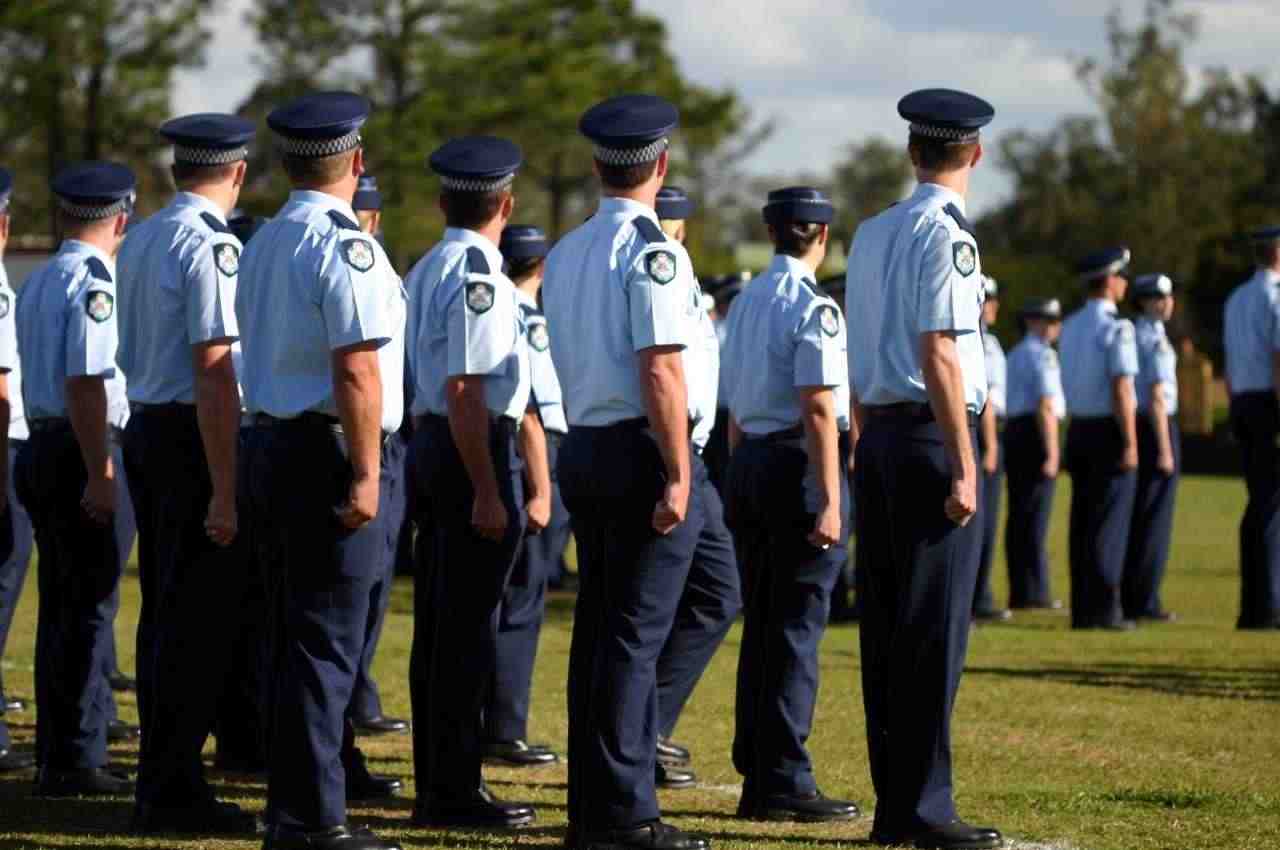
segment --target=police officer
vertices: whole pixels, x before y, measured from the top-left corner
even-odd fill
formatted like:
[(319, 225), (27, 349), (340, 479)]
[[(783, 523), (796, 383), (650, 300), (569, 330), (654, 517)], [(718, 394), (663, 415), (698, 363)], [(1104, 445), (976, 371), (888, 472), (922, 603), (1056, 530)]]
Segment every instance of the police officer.
[(1238, 629), (1280, 629), (1280, 400), (1280, 370), (1273, 368), (1280, 351), (1280, 226), (1255, 231), (1250, 236), (1257, 268), (1253, 276), (1233, 291), (1224, 308), (1224, 344), (1226, 355), (1226, 382), (1229, 395), (1232, 427), (1243, 451), (1248, 501), (1240, 526), (1241, 602)]
[(170, 120), (159, 131), (174, 147), (173, 179), (179, 191), (169, 205), (128, 232), (118, 259), (119, 365), (129, 375), (128, 396), (132, 409), (124, 440), (124, 456), (141, 539), (138, 556), (142, 601), (137, 641), (138, 707), (144, 728), (133, 828), (141, 832), (254, 833), (257, 819), (233, 805), (216, 801), (204, 775), (201, 752), (213, 720), (246, 587), (247, 562), (237, 546), (236, 466), (241, 404), (230, 348), (239, 335), (233, 307), (241, 246), (225, 223), (245, 181), (247, 146), (254, 133), (253, 123), (230, 115), (200, 114)]
[(107, 770), (107, 730), (112, 698), (105, 673), (110, 623), (106, 613), (119, 571), (113, 517), (117, 495), (110, 445), (106, 383), (116, 372), (115, 256), (132, 209), (135, 181), (130, 169), (114, 163), (90, 162), (65, 167), (52, 181), (65, 238), (54, 258), (31, 273), (17, 302), (17, 337), (27, 379), (22, 390), (32, 437), (16, 458), (15, 487), (33, 522), (40, 558), (36, 664), (38, 795), (125, 794), (131, 784)]
[(980, 98), (951, 89), (917, 90), (899, 101), (898, 113), (910, 123), (909, 152), (920, 184), (909, 198), (861, 224), (855, 235), (847, 277), (850, 372), (855, 402), (866, 416), (855, 450), (855, 491), (860, 589), (865, 591), (860, 634), (870, 767), (877, 798), (872, 843), (949, 848), (997, 847), (1002, 839), (996, 830), (970, 826), (957, 818), (952, 791), (950, 717), (966, 653), (981, 543), (981, 478), (976, 453), (976, 427), (987, 400), (981, 320), (983, 283), (976, 241), (963, 209), (972, 171), (983, 155), (978, 133), (992, 118), (995, 110)]
[[(841, 566), (833, 592), (828, 623), (856, 622), (860, 617), (860, 606), (856, 595), (857, 577), (854, 558), (848, 556), (849, 552), (846, 548), (844, 561)], [(842, 468), (852, 491), (852, 468), (853, 420), (851, 406), (851, 392), (847, 383), (835, 388), (837, 420), (840, 432), (840, 449)], [(846, 282), (843, 274), (838, 274), (819, 282), (821, 290), (838, 305), (843, 304), (846, 292)], [(847, 526), (852, 529), (854, 523), (853, 516), (856, 506), (851, 502)], [(842, 313), (840, 322), (845, 323)], [(845, 337), (847, 347), (847, 330)]]
[(834, 207), (817, 189), (793, 187), (770, 192), (762, 212), (777, 254), (768, 268), (748, 284), (734, 306), (725, 358), (729, 390), (731, 463), (726, 483), (727, 510), (742, 565), (745, 603), (743, 633), (739, 657), (733, 761), (744, 780), (738, 816), (773, 820), (834, 821), (855, 819), (860, 812), (854, 803), (828, 799), (819, 791), (805, 743), (811, 728), (819, 677), (818, 651), (848, 536), (849, 489), (840, 457), (835, 388), (847, 383), (847, 354), (837, 305), (819, 291), (814, 274), (825, 258)]
[(380, 245), (360, 231), (350, 204), (364, 166), (360, 129), (369, 114), (369, 103), (355, 93), (327, 92), (296, 98), (268, 115), (293, 191), (281, 211), (256, 234), (242, 254), (235, 307), (242, 338), (244, 407), (257, 423), (246, 447), (249, 503), (268, 569), (276, 573), (274, 699), (270, 733), (266, 849), (337, 848), (344, 850), (381, 850), (400, 846), (345, 825), (349, 781), (364, 770), (347, 719), (356, 672), (365, 646), (371, 589), (380, 574), (386, 529), (380, 517), (383, 445), (402, 420), (404, 298), (402, 286)]
[[(724, 508), (703, 459), (714, 426), (721, 367), (719, 341), (707, 306), (709, 300), (695, 280), (699, 302), (695, 315), (696, 328), (693, 342), (683, 351), (692, 433), (691, 476), (698, 495), (688, 521), (698, 534), (686, 583), (672, 629), (657, 662), (658, 703), (657, 786), (664, 788), (688, 788), (696, 783), (694, 772), (684, 769), (693, 760), (689, 748), (671, 740), (677, 721), (697, 684), (742, 607), (739, 571), (732, 538), (724, 521)], [(663, 186), (657, 195), (655, 209), (664, 234), (683, 245), (686, 237), (686, 221), (693, 213), (693, 201), (679, 187)]]
[(352, 203), (352, 208), (356, 213), (360, 229), (368, 235), (378, 237), (381, 231), (382, 205), (382, 196), (379, 190), (376, 177), (367, 174), (360, 177)]
[[(136, 680), (122, 671), (119, 664), (114, 625), (120, 608), (120, 582), (133, 551), (137, 533), (136, 519), (130, 494), (127, 471), (123, 455), (123, 436), (131, 415), (125, 372), (117, 365), (116, 373), (106, 382), (110, 442), (116, 479), (117, 494), (113, 519), (116, 537), (118, 570), (114, 590), (103, 606), (103, 615), (113, 626), (108, 631), (108, 645), (103, 671), (113, 692), (136, 692)], [(140, 728), (120, 720), (114, 697), (109, 708), (108, 739), (113, 742), (132, 740), (140, 736)]]
[(1071, 613), (1073, 629), (1131, 630), (1135, 623), (1124, 618), (1121, 606), (1121, 586), (1135, 491), (1138, 454), (1135, 421), (1136, 404), (1134, 382), (1138, 369), (1133, 323), (1118, 317), (1116, 305), (1124, 298), (1128, 283), (1121, 274), (1131, 259), (1127, 247), (1100, 251), (1081, 260), (1076, 270), (1088, 289), (1088, 302), (1064, 321), (1059, 349), (1066, 367), (1063, 377), (1064, 393), (1070, 417), (1064, 461), (1073, 481), (1070, 525)]
[(1147, 274), (1135, 279), (1132, 292), (1140, 312), (1135, 324), (1139, 368), (1136, 383), (1139, 461), (1133, 517), (1131, 521), (1122, 589), (1122, 605), (1126, 619), (1172, 622), (1177, 617), (1163, 607), (1159, 592), (1165, 572), (1173, 528), (1174, 508), (1181, 456), (1181, 440), (1176, 417), (1178, 405), (1177, 357), (1164, 329), (1174, 310), (1173, 283), (1167, 275)]
[(528, 743), (528, 720), (533, 670), (544, 615), (546, 590), (549, 580), (559, 572), (569, 533), (569, 518), (560, 495), (556, 473), (559, 447), (568, 429), (564, 416), (561, 391), (551, 358), (549, 328), (538, 301), (548, 244), (547, 238), (539, 228), (529, 225), (507, 225), (502, 231), (498, 247), (506, 265), (505, 272), (516, 288), (515, 295), (525, 330), (529, 360), (532, 401), (545, 434), (552, 511), (546, 527), (538, 534), (524, 538), (502, 600), (498, 618), (493, 676), (484, 713), (487, 762), (516, 767), (534, 767), (554, 763), (558, 757), (547, 745)]
[[(720, 494), (723, 490), (723, 484), (729, 461), (728, 433), (729, 429), (729, 413), (727, 405), (727, 388), (725, 384), (725, 370), (721, 369), (717, 392), (717, 404), (716, 419), (702, 457), (712, 483)], [(721, 359), (726, 347), (729, 323), (728, 318), (732, 303), (741, 292), (751, 275), (745, 272), (732, 274), (707, 283), (706, 292), (712, 296), (714, 302), (713, 325), (717, 337)]]
[(1058, 356), (1053, 347), (1061, 331), (1062, 310), (1058, 299), (1030, 298), (1022, 305), (1018, 315), (1024, 338), (1009, 352), (1007, 368), (1007, 424), (1003, 435), (1009, 502), (1005, 544), (1010, 591), (1009, 606), (1014, 609), (1061, 609), (1062, 603), (1052, 597), (1048, 559), (1045, 544), (1060, 463), (1059, 424), (1066, 411)]
[[(421, 578), (416, 602), (410, 681), (414, 715), (414, 758), (417, 793), (413, 819), (417, 825), (510, 828), (531, 824), (536, 815), (531, 805), (498, 801), (481, 778), (485, 744), (482, 713), (494, 672), (499, 611), (526, 527), (535, 534), (547, 525), (550, 509), (550, 484), (543, 428), (531, 400), (528, 345), (513, 283), (503, 273), (498, 241), (516, 203), (510, 187), (523, 158), (517, 145), (491, 136), (453, 139), (432, 153), (429, 166), (441, 177), (440, 207), (448, 224), (443, 240), (411, 270), (416, 424), (413, 449), (419, 495), (430, 499), (434, 528), (434, 568)], [(530, 485), (527, 492), (521, 477), (526, 465)]]
[(569, 846), (647, 847), (656, 850), (701, 850), (710, 844), (661, 822), (655, 788), (658, 711), (656, 663), (676, 615), (697, 537), (688, 521), (698, 494), (692, 491), (687, 387), (681, 351), (695, 342), (696, 289), (691, 261), (681, 245), (663, 235), (653, 206), (668, 170), (668, 137), (678, 123), (678, 110), (656, 95), (622, 95), (595, 105), (582, 116), (578, 129), (594, 143), (594, 164), (604, 195), (594, 216), (562, 238), (548, 255), (543, 297), (549, 326), (573, 331), (552, 334), (551, 349), (564, 394), (569, 431), (559, 458), (560, 483), (577, 541), (580, 583), (574, 620), (569, 673)]
[(979, 622), (1003, 621), (1011, 617), (1011, 611), (996, 605), (991, 586), (991, 572), (995, 554), (1001, 495), (1005, 467), (1000, 435), (1006, 416), (1006, 357), (999, 340), (991, 330), (997, 319), (1000, 304), (997, 280), (983, 275), (984, 299), (982, 310), (982, 338), (988, 386), (988, 403), (979, 423), (979, 448), (983, 479), (983, 503), (978, 515), (982, 526), (982, 544), (973, 612), (974, 619)]

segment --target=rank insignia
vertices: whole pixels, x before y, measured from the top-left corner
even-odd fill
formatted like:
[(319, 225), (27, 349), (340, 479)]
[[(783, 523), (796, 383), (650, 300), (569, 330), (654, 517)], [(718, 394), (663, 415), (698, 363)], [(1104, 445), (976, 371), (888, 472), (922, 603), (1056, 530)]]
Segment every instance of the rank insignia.
[(234, 245), (224, 243), (215, 247), (214, 252), (215, 263), (220, 272), (229, 277), (234, 276), (238, 273), (239, 263), (239, 252)]
[(677, 262), (674, 254), (664, 250), (656, 250), (649, 253), (645, 259), (646, 271), (653, 280), (662, 286), (675, 279), (677, 268)]
[(967, 242), (954, 242), (953, 247), (953, 260), (956, 270), (963, 276), (967, 277), (975, 271), (977, 264), (975, 247)]
[(114, 311), (114, 299), (111, 294), (101, 290), (89, 291), (86, 300), (86, 313), (94, 322), (101, 323), (110, 319)]
[(484, 314), (492, 308), (495, 298), (495, 290), (491, 284), (481, 281), (468, 283), (465, 289), (465, 300), (467, 308), (477, 314)]
[(342, 251), (345, 261), (352, 267), (361, 272), (365, 272), (373, 267), (375, 260), (373, 251), (368, 242), (358, 239), (353, 239), (344, 242)]
[(549, 348), (549, 333), (545, 324), (540, 323), (530, 326), (529, 333), (529, 342), (534, 351), (543, 352)]
[(825, 306), (820, 309), (820, 323), (823, 333), (830, 337), (836, 337), (839, 331), (839, 323), (835, 308), (830, 306)]

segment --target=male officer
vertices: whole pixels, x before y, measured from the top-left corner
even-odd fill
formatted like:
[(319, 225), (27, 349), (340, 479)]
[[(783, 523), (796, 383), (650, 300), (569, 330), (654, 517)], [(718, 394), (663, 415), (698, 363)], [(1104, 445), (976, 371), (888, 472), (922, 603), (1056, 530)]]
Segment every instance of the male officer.
[(234, 206), (245, 179), (247, 146), (255, 131), (252, 122), (230, 115), (196, 114), (168, 121), (158, 132), (175, 147), (172, 174), (179, 192), (168, 206), (128, 232), (118, 262), (119, 365), (129, 376), (128, 395), (132, 410), (123, 446), (140, 538), (138, 559), (142, 599), (137, 645), (138, 699), (143, 735), (133, 828), (140, 832), (254, 833), (257, 821), (236, 806), (216, 801), (204, 775), (201, 751), (213, 721), (246, 588), (247, 562), (237, 541), (236, 468), (241, 404), (230, 348), (239, 335), (233, 307), (241, 244), (226, 226), (226, 213)]
[(971, 173), (983, 155), (978, 133), (992, 118), (995, 110), (980, 98), (954, 90), (934, 89), (914, 92), (899, 101), (898, 113), (910, 123), (909, 152), (920, 184), (911, 197), (863, 223), (855, 234), (847, 277), (848, 350), (854, 402), (866, 419), (855, 449), (855, 490), (859, 578), (865, 593), (861, 631), (864, 694), (871, 773), (877, 796), (872, 842), (946, 848), (996, 847), (1002, 842), (997, 830), (973, 827), (957, 819), (952, 793), (950, 719), (966, 650), (981, 542), (981, 477), (975, 457), (976, 425), (988, 398), (981, 332), (982, 277), (976, 242), (963, 210)]
[(382, 203), (382, 197), (378, 187), (376, 177), (367, 174), (361, 176), (352, 203), (352, 208), (357, 214), (358, 222), (362, 231), (371, 236), (378, 236), (381, 229)]
[(701, 850), (710, 844), (661, 822), (654, 784), (658, 722), (656, 662), (671, 630), (696, 542), (696, 531), (686, 521), (698, 497), (691, 490), (689, 406), (682, 351), (696, 341), (696, 287), (691, 263), (682, 246), (664, 236), (653, 208), (668, 169), (668, 137), (678, 123), (678, 110), (656, 95), (622, 95), (593, 106), (581, 117), (578, 129), (594, 143), (594, 165), (604, 195), (594, 216), (561, 239), (548, 256), (543, 299), (550, 327), (565, 329), (552, 335), (551, 350), (564, 393), (569, 432), (560, 454), (560, 482), (578, 545), (580, 587), (574, 619), (569, 678), (569, 846)]
[(1254, 275), (1231, 294), (1224, 310), (1224, 344), (1226, 352), (1226, 382), (1230, 400), (1232, 428), (1242, 447), (1249, 500), (1240, 527), (1241, 605), (1237, 626), (1241, 629), (1280, 629), (1280, 226), (1254, 231), (1250, 236), (1257, 267)]
[[(434, 568), (421, 578), (416, 603), (410, 679), (414, 724), (415, 824), (510, 829), (532, 823), (536, 814), (530, 805), (498, 801), (481, 778), (485, 747), (482, 712), (494, 671), (499, 610), (526, 527), (535, 534), (547, 525), (550, 509), (550, 485), (543, 431), (536, 409), (530, 409), (529, 353), (514, 286), (503, 272), (498, 243), (516, 202), (510, 187), (523, 158), (518, 147), (505, 139), (466, 136), (446, 143), (430, 155), (430, 168), (441, 177), (440, 206), (448, 226), (443, 240), (412, 269), (409, 287), (413, 293), (415, 408), (414, 466), (419, 493), (429, 499), (434, 526)], [(522, 474), (526, 464), (530, 473), (527, 503)]]
[(107, 729), (111, 699), (105, 668), (110, 621), (105, 614), (119, 572), (113, 517), (117, 495), (110, 445), (106, 383), (116, 372), (115, 257), (132, 207), (135, 181), (131, 170), (115, 163), (89, 162), (66, 167), (52, 180), (65, 239), (55, 257), (29, 276), (17, 303), (17, 341), (27, 377), (23, 390), (31, 437), (16, 459), (15, 487), (32, 520), (40, 555), (37, 639), (37, 759), (41, 768), (36, 793), (48, 796), (126, 793), (131, 784), (107, 770)]
[(532, 400), (545, 434), (551, 501), (550, 520), (541, 533), (524, 538), (500, 606), (495, 646), (493, 677), (485, 709), (486, 761), (516, 767), (534, 767), (557, 762), (557, 755), (548, 747), (526, 741), (533, 670), (544, 613), (546, 588), (551, 577), (559, 572), (569, 533), (569, 518), (559, 493), (556, 471), (560, 443), (567, 432), (560, 385), (551, 358), (549, 328), (538, 302), (548, 246), (545, 233), (533, 225), (507, 225), (500, 234), (499, 249), (506, 265), (505, 273), (515, 286), (516, 303), (526, 330)]
[[(672, 741), (671, 736), (686, 703), (742, 607), (741, 581), (733, 540), (726, 525), (721, 497), (710, 479), (703, 457), (714, 425), (721, 370), (719, 340), (699, 287), (695, 280), (699, 300), (694, 338), (683, 354), (692, 429), (691, 470), (696, 509), (686, 521), (698, 533), (685, 589), (676, 612), (674, 624), (657, 662), (658, 704), (657, 787), (684, 788), (693, 786), (697, 777), (684, 768), (693, 760), (688, 748)], [(663, 186), (656, 197), (655, 211), (665, 235), (684, 245), (687, 220), (693, 212), (693, 201), (679, 187)]]
[(363, 760), (351, 744), (352, 729), (346, 719), (368, 625), (370, 589), (379, 576), (386, 530), (380, 518), (382, 447), (402, 420), (404, 290), (379, 244), (360, 231), (350, 204), (364, 166), (360, 130), (369, 113), (369, 103), (354, 93), (328, 92), (299, 97), (268, 115), (293, 191), (280, 212), (256, 234), (242, 254), (235, 312), (242, 333), (244, 406), (257, 424), (247, 443), (248, 493), (267, 568), (276, 574), (274, 703), (270, 734), (266, 849), (382, 850), (400, 845), (347, 827), (345, 809), (353, 774), (364, 780)]
[(1136, 384), (1139, 461), (1134, 509), (1128, 540), (1122, 592), (1122, 606), (1126, 619), (1171, 622), (1177, 616), (1163, 607), (1160, 590), (1168, 560), (1181, 455), (1181, 441), (1176, 416), (1178, 407), (1177, 356), (1164, 329), (1174, 310), (1173, 281), (1164, 274), (1139, 275), (1131, 289), (1140, 313), (1135, 324), (1139, 368)]
[(1049, 566), (1045, 544), (1060, 461), (1059, 424), (1066, 412), (1058, 356), (1053, 347), (1061, 331), (1062, 310), (1058, 299), (1031, 298), (1019, 310), (1019, 322), (1024, 332), (1023, 340), (1010, 351), (1007, 367), (1007, 423), (1004, 443), (1009, 496), (1009, 510), (1005, 538), (1006, 557), (1010, 588), (1009, 608), (1061, 608), (1061, 602), (1051, 596)]
[(1064, 460), (1073, 482), (1070, 524), (1071, 608), (1072, 628), (1083, 629), (1099, 628), (1122, 631), (1134, 628), (1134, 622), (1124, 618), (1121, 606), (1121, 585), (1135, 491), (1138, 456), (1135, 420), (1136, 404), (1134, 378), (1138, 369), (1133, 323), (1118, 317), (1116, 305), (1124, 298), (1128, 282), (1121, 274), (1130, 261), (1129, 249), (1121, 247), (1097, 252), (1081, 260), (1076, 270), (1088, 289), (1088, 302), (1064, 322), (1059, 349), (1066, 367), (1063, 377), (1064, 393), (1070, 417)]
[(982, 542), (976, 591), (973, 606), (973, 618), (980, 623), (1010, 619), (1011, 611), (996, 605), (991, 586), (991, 571), (995, 556), (1001, 492), (1003, 486), (1004, 460), (1001, 444), (1000, 431), (1006, 416), (1006, 357), (999, 340), (991, 330), (997, 319), (1000, 303), (996, 279), (983, 275), (984, 300), (982, 311), (982, 338), (988, 387), (988, 403), (981, 417), (978, 431), (980, 459), (983, 477), (983, 503), (978, 515), (982, 526)]

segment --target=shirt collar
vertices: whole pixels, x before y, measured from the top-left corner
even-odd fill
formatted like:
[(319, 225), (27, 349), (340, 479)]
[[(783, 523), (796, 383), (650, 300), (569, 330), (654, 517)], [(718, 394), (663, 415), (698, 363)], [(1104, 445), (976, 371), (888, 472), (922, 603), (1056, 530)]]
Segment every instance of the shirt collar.
[(967, 214), (964, 197), (951, 189), (936, 183), (922, 182), (917, 187), (912, 196), (913, 200), (936, 200), (943, 206), (950, 204), (955, 205), (962, 214)]
[(225, 225), (227, 221), (225, 212), (215, 203), (207, 197), (191, 192), (180, 191), (176, 194), (173, 202), (175, 206), (191, 208), (199, 212), (206, 212), (214, 216), (221, 223)]
[(78, 254), (96, 257), (114, 274), (115, 266), (115, 260), (104, 251), (98, 247), (82, 241), (69, 238), (63, 241), (59, 253)]
[(597, 210), (604, 215), (616, 215), (626, 217), (644, 216), (652, 220), (656, 224), (660, 224), (655, 209), (640, 202), (627, 198), (608, 196), (602, 196)]
[(1264, 281), (1264, 285), (1271, 285), (1280, 284), (1280, 274), (1270, 269), (1260, 268), (1259, 271), (1261, 279)]
[(353, 222), (357, 222), (358, 218), (350, 203), (327, 193), (309, 190), (293, 190), (289, 196), (289, 203), (294, 204), (321, 207), (327, 211), (331, 210), (339, 212)]
[(443, 236), (443, 241), (459, 243), (469, 247), (477, 247), (485, 253), (486, 257), (495, 268), (501, 270), (503, 263), (503, 258), (499, 249), (492, 241), (478, 232), (469, 229), (448, 227)]
[(1098, 312), (1114, 315), (1118, 315), (1118, 309), (1116, 304), (1104, 298), (1090, 298), (1088, 302), (1091, 308)]
[(806, 280), (812, 285), (816, 287), (815, 273), (808, 265), (798, 259), (786, 254), (775, 254), (769, 269), (770, 273), (786, 274), (794, 278)]

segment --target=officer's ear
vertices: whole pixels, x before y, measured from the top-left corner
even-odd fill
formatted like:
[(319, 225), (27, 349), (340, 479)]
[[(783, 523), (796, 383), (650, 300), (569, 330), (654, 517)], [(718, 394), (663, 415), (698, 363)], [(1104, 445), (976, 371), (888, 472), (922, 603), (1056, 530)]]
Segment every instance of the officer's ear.
[(247, 174), (247, 160), (241, 160), (236, 167), (233, 180), (233, 187), (237, 189), (241, 188), (245, 182)]
[(352, 169), (351, 173), (353, 177), (358, 178), (365, 173), (363, 147), (357, 147), (352, 158)]
[(126, 232), (129, 214), (122, 212), (114, 217), (113, 236), (117, 238), (122, 238)]
[(664, 180), (668, 172), (669, 160), (669, 153), (665, 149), (659, 156), (656, 167), (655, 174), (659, 181)]
[(770, 243), (776, 245), (777, 241), (777, 232), (773, 224), (768, 224), (767, 227), (769, 238)]
[(830, 228), (828, 224), (822, 224), (817, 238), (817, 244), (825, 246), (828, 241)]
[(975, 145), (969, 166), (971, 169), (976, 167), (982, 159), (984, 151), (980, 142)]
[(514, 192), (507, 190), (504, 195), (500, 210), (500, 215), (501, 219), (504, 223), (510, 220), (514, 212), (516, 202)]

